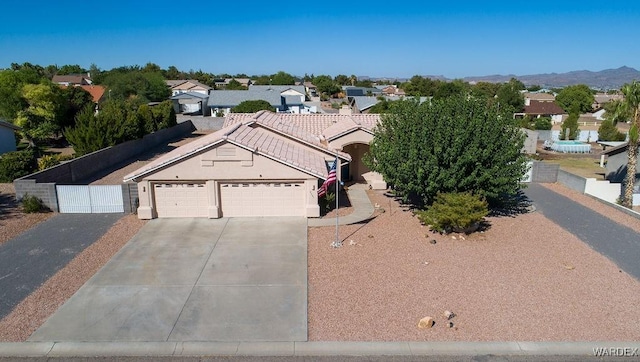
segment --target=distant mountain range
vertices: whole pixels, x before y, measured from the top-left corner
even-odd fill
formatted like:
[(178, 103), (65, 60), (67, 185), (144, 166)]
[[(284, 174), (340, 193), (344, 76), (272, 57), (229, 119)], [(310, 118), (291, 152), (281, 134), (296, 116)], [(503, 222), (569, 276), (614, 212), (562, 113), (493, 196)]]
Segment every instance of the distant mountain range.
[[(616, 69), (608, 69), (596, 72), (587, 70), (575, 71), (564, 73), (553, 73), (529, 75), (494, 75), (466, 77), (462, 79), (467, 82), (483, 82), (499, 83), (508, 82), (511, 78), (515, 78), (521, 81), (527, 86), (534, 85), (538, 85), (544, 88), (559, 88), (571, 85), (581, 84), (585, 84), (591, 87), (604, 90), (611, 89), (619, 89), (623, 84), (628, 83), (634, 80), (640, 80), (640, 71), (630, 67), (624, 66)], [(446, 80), (452, 80), (442, 76), (434, 76), (426, 75), (427, 78)], [(369, 78), (373, 80), (390, 78)]]

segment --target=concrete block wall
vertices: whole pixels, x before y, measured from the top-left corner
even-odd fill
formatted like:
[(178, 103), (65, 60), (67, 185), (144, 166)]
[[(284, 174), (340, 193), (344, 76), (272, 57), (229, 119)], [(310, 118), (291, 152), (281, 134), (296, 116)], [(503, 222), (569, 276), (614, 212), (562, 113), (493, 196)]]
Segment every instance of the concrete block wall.
[(534, 160), (532, 168), (532, 175), (531, 182), (546, 183), (553, 183), (558, 181), (559, 165), (540, 162)]
[(223, 126), (225, 117), (196, 117), (189, 119), (192, 123), (195, 128), (200, 131), (213, 131), (220, 130)]
[(586, 178), (573, 174), (563, 170), (558, 170), (558, 177), (557, 181), (570, 188), (579, 192), (584, 193), (585, 191), (587, 180)]
[(58, 203), (55, 183), (38, 183), (34, 180), (24, 179), (19, 179), (14, 181), (14, 185), (16, 192), (16, 197), (19, 201), (27, 194), (35, 196), (41, 199), (46, 206), (53, 211), (58, 212)]

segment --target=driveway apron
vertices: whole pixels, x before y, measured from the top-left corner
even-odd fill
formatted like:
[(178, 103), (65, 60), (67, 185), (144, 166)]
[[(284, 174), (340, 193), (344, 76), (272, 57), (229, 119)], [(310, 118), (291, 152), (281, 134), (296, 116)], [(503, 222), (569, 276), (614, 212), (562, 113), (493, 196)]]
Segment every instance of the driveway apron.
[(0, 319), (10, 313), (13, 308), (42, 284), (70, 262), (74, 257), (96, 241), (118, 220), (125, 215), (121, 214), (58, 214), (0, 245)]
[(30, 341), (293, 341), (307, 341), (307, 223), (305, 218), (233, 218), (229, 219), (157, 219), (151, 221), (92, 278), (30, 337)]

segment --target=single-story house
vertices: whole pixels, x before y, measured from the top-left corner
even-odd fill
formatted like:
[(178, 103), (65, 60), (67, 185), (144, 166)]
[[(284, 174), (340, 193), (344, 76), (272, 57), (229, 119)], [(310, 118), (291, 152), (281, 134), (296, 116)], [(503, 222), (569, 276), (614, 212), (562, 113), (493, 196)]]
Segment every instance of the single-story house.
[(380, 89), (373, 87), (370, 88), (366, 87), (346, 86), (342, 86), (343, 91), (347, 97), (364, 96), (375, 96), (382, 95), (383, 91)]
[(552, 123), (562, 123), (562, 117), (566, 112), (558, 105), (553, 101), (539, 101), (531, 100), (527, 103), (529, 104), (525, 103), (524, 112), (515, 113), (513, 117), (519, 118), (523, 118), (524, 116), (528, 116), (532, 118), (549, 117), (552, 121)]
[(138, 217), (142, 219), (161, 217), (200, 217), (291, 216), (316, 217), (320, 215), (317, 191), (327, 177), (331, 165), (338, 159), (338, 180), (345, 180), (349, 178), (371, 180), (372, 187), (381, 188), (386, 186), (380, 176), (370, 172), (362, 162), (362, 157), (366, 152), (373, 137), (373, 128), (379, 119), (379, 115), (309, 115), (274, 113), (266, 111), (261, 111), (254, 114), (231, 114), (226, 120), (222, 129), (178, 148), (126, 176), (124, 181), (135, 181), (138, 185), (139, 198)]
[(355, 96), (348, 98), (351, 108), (355, 113), (364, 113), (368, 110), (375, 105), (381, 101), (377, 97), (371, 96)]
[(279, 112), (294, 113), (310, 113), (310, 109), (303, 104), (306, 98), (304, 86), (273, 86), (251, 85), (248, 90), (214, 90), (210, 92), (208, 103), (212, 114), (222, 113), (224, 115), (229, 114), (232, 108), (245, 101), (252, 100), (263, 100), (267, 102)]
[(52, 78), (52, 82), (61, 85), (68, 86), (89, 85), (93, 84), (90, 74), (80, 74), (58, 75), (54, 75)]
[(317, 87), (312, 83), (307, 81), (303, 83), (306, 93), (310, 95), (312, 97), (316, 97), (317, 95)]
[(213, 88), (207, 85), (195, 80), (184, 80), (180, 81), (167, 81), (167, 83), (171, 89), (172, 97), (182, 93), (198, 93), (208, 95)]
[(211, 116), (211, 109), (208, 104), (209, 95), (196, 92), (187, 92), (185, 93), (179, 93), (169, 98), (173, 101), (174, 111), (178, 114), (201, 114), (204, 116)]
[(15, 132), (21, 129), (11, 123), (1, 120), (0, 121), (0, 155), (5, 153), (10, 152), (16, 151), (16, 145)]

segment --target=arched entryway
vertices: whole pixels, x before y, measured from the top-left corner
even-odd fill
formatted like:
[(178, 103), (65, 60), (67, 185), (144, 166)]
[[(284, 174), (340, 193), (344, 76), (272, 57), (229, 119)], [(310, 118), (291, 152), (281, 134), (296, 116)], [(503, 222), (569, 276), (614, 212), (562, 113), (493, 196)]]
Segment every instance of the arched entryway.
[(370, 171), (368, 167), (364, 164), (363, 159), (364, 155), (369, 151), (369, 145), (365, 143), (352, 143), (354, 144), (345, 145), (342, 150), (343, 152), (347, 153), (352, 157), (352, 161), (346, 167), (342, 169), (342, 173), (343, 180), (348, 181), (360, 182), (365, 181), (362, 175)]

